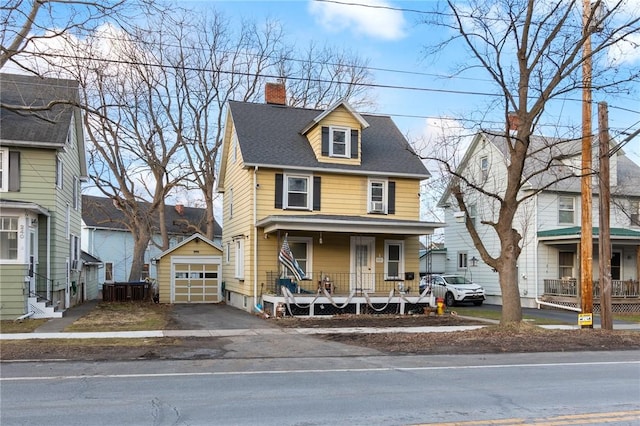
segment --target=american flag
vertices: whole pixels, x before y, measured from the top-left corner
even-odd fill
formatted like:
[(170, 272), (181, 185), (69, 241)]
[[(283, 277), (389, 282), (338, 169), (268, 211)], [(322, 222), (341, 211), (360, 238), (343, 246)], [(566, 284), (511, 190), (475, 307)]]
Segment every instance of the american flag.
[(279, 259), (280, 263), (290, 270), (298, 281), (302, 280), (306, 273), (303, 271), (294, 257), (289, 246), (287, 238), (288, 235), (285, 235), (284, 241), (281, 249), (279, 255)]

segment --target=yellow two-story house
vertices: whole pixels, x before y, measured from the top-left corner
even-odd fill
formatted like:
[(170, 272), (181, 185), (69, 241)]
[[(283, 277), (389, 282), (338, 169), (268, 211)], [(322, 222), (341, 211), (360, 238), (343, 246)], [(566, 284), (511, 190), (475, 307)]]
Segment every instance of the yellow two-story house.
[[(266, 84), (266, 103), (229, 102), (218, 189), (224, 195), (222, 244), (224, 251), (223, 267), (224, 295), (226, 303), (245, 310), (262, 309), (275, 315), (278, 307), (293, 315), (314, 315), (371, 312), (406, 312), (425, 302), (419, 295), (419, 236), (431, 234), (441, 224), (420, 221), (420, 183), (431, 176), (389, 116), (359, 114), (345, 101), (340, 101), (325, 110), (286, 107), (284, 85)], [(299, 267), (298, 275), (278, 260), (285, 241)]]

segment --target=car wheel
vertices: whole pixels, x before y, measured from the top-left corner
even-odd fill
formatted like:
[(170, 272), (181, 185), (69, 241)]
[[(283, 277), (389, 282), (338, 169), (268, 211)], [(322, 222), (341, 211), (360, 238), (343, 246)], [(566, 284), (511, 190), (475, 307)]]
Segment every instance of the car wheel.
[(452, 293), (451, 292), (447, 292), (444, 299), (446, 306), (454, 306), (455, 302), (455, 299)]
[(482, 300), (478, 301), (474, 301), (473, 304), (476, 306), (480, 306), (484, 303), (483, 302)]

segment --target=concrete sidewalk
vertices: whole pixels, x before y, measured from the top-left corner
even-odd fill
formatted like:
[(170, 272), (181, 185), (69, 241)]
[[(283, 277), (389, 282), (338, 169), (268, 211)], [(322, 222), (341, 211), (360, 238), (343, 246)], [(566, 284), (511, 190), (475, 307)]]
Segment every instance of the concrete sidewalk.
[[(51, 319), (31, 333), (0, 333), (0, 340), (55, 339), (137, 338), (190, 337), (274, 336), (279, 336), (366, 333), (432, 333), (471, 330), (484, 327), (484, 325), (458, 326), (390, 327), (378, 328), (369, 327), (319, 328), (283, 328), (241, 310), (225, 305), (174, 305), (173, 319), (180, 329), (139, 331), (101, 332), (64, 332), (65, 328), (97, 307), (100, 301), (95, 299), (73, 307), (67, 310), (62, 318)], [(640, 330), (640, 323), (614, 322), (614, 330)], [(577, 325), (548, 325), (540, 327), (550, 329), (579, 329)], [(469, 318), (495, 325), (497, 321), (478, 318)], [(599, 322), (593, 328), (600, 328)]]

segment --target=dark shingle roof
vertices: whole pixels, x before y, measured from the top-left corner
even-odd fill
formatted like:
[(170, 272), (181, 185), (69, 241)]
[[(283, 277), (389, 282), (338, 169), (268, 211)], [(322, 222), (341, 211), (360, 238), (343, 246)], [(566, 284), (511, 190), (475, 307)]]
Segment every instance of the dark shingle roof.
[[(35, 143), (55, 147), (64, 145), (67, 138), (74, 106), (69, 104), (57, 104), (50, 109), (34, 112), (18, 112), (5, 108), (0, 108), (0, 138), (5, 144), (13, 142), (19, 143)], [(78, 83), (72, 80), (45, 78), (34, 76), (6, 74), (0, 74), (0, 97), (4, 105), (28, 106), (39, 107), (46, 106), (52, 101), (78, 103)]]
[(361, 115), (371, 125), (362, 131), (362, 157), (360, 166), (318, 162), (306, 137), (300, 133), (314, 118), (321, 114), (323, 110), (303, 109), (276, 105), (240, 102), (230, 101), (229, 107), (235, 126), (244, 162), (247, 166), (258, 165), (285, 168), (339, 170), (347, 172), (370, 173), (417, 177), (423, 179), (430, 176), (422, 162), (416, 155), (390, 117), (385, 116)]
[[(87, 226), (92, 227), (127, 231), (130, 229), (126, 226), (127, 220), (121, 210), (116, 208), (111, 198), (82, 195), (83, 208), (82, 215), (83, 220)], [(206, 210), (201, 208), (184, 207), (181, 215), (175, 205), (165, 205), (165, 217), (167, 224), (167, 229), (170, 234), (177, 235), (190, 235), (206, 229)], [(214, 232), (215, 236), (221, 236), (222, 232), (220, 225), (216, 221), (214, 227)], [(154, 223), (153, 227), (155, 231), (159, 231), (158, 218), (154, 218)], [(140, 207), (144, 209), (148, 208), (149, 203), (140, 203)]]
[[(581, 193), (581, 186), (580, 170), (581, 164), (582, 142), (579, 138), (571, 140), (532, 135), (530, 139), (529, 152), (524, 172), (533, 188), (546, 188), (553, 191)], [(622, 151), (617, 151), (615, 159), (617, 163), (617, 184), (611, 188), (612, 195), (640, 196), (640, 167), (625, 155)], [(506, 137), (488, 133), (484, 135), (508, 158)], [(598, 194), (599, 190), (598, 185), (594, 185), (593, 192)], [(596, 159), (593, 167), (597, 170), (599, 166)], [(597, 148), (593, 151), (597, 153)]]

